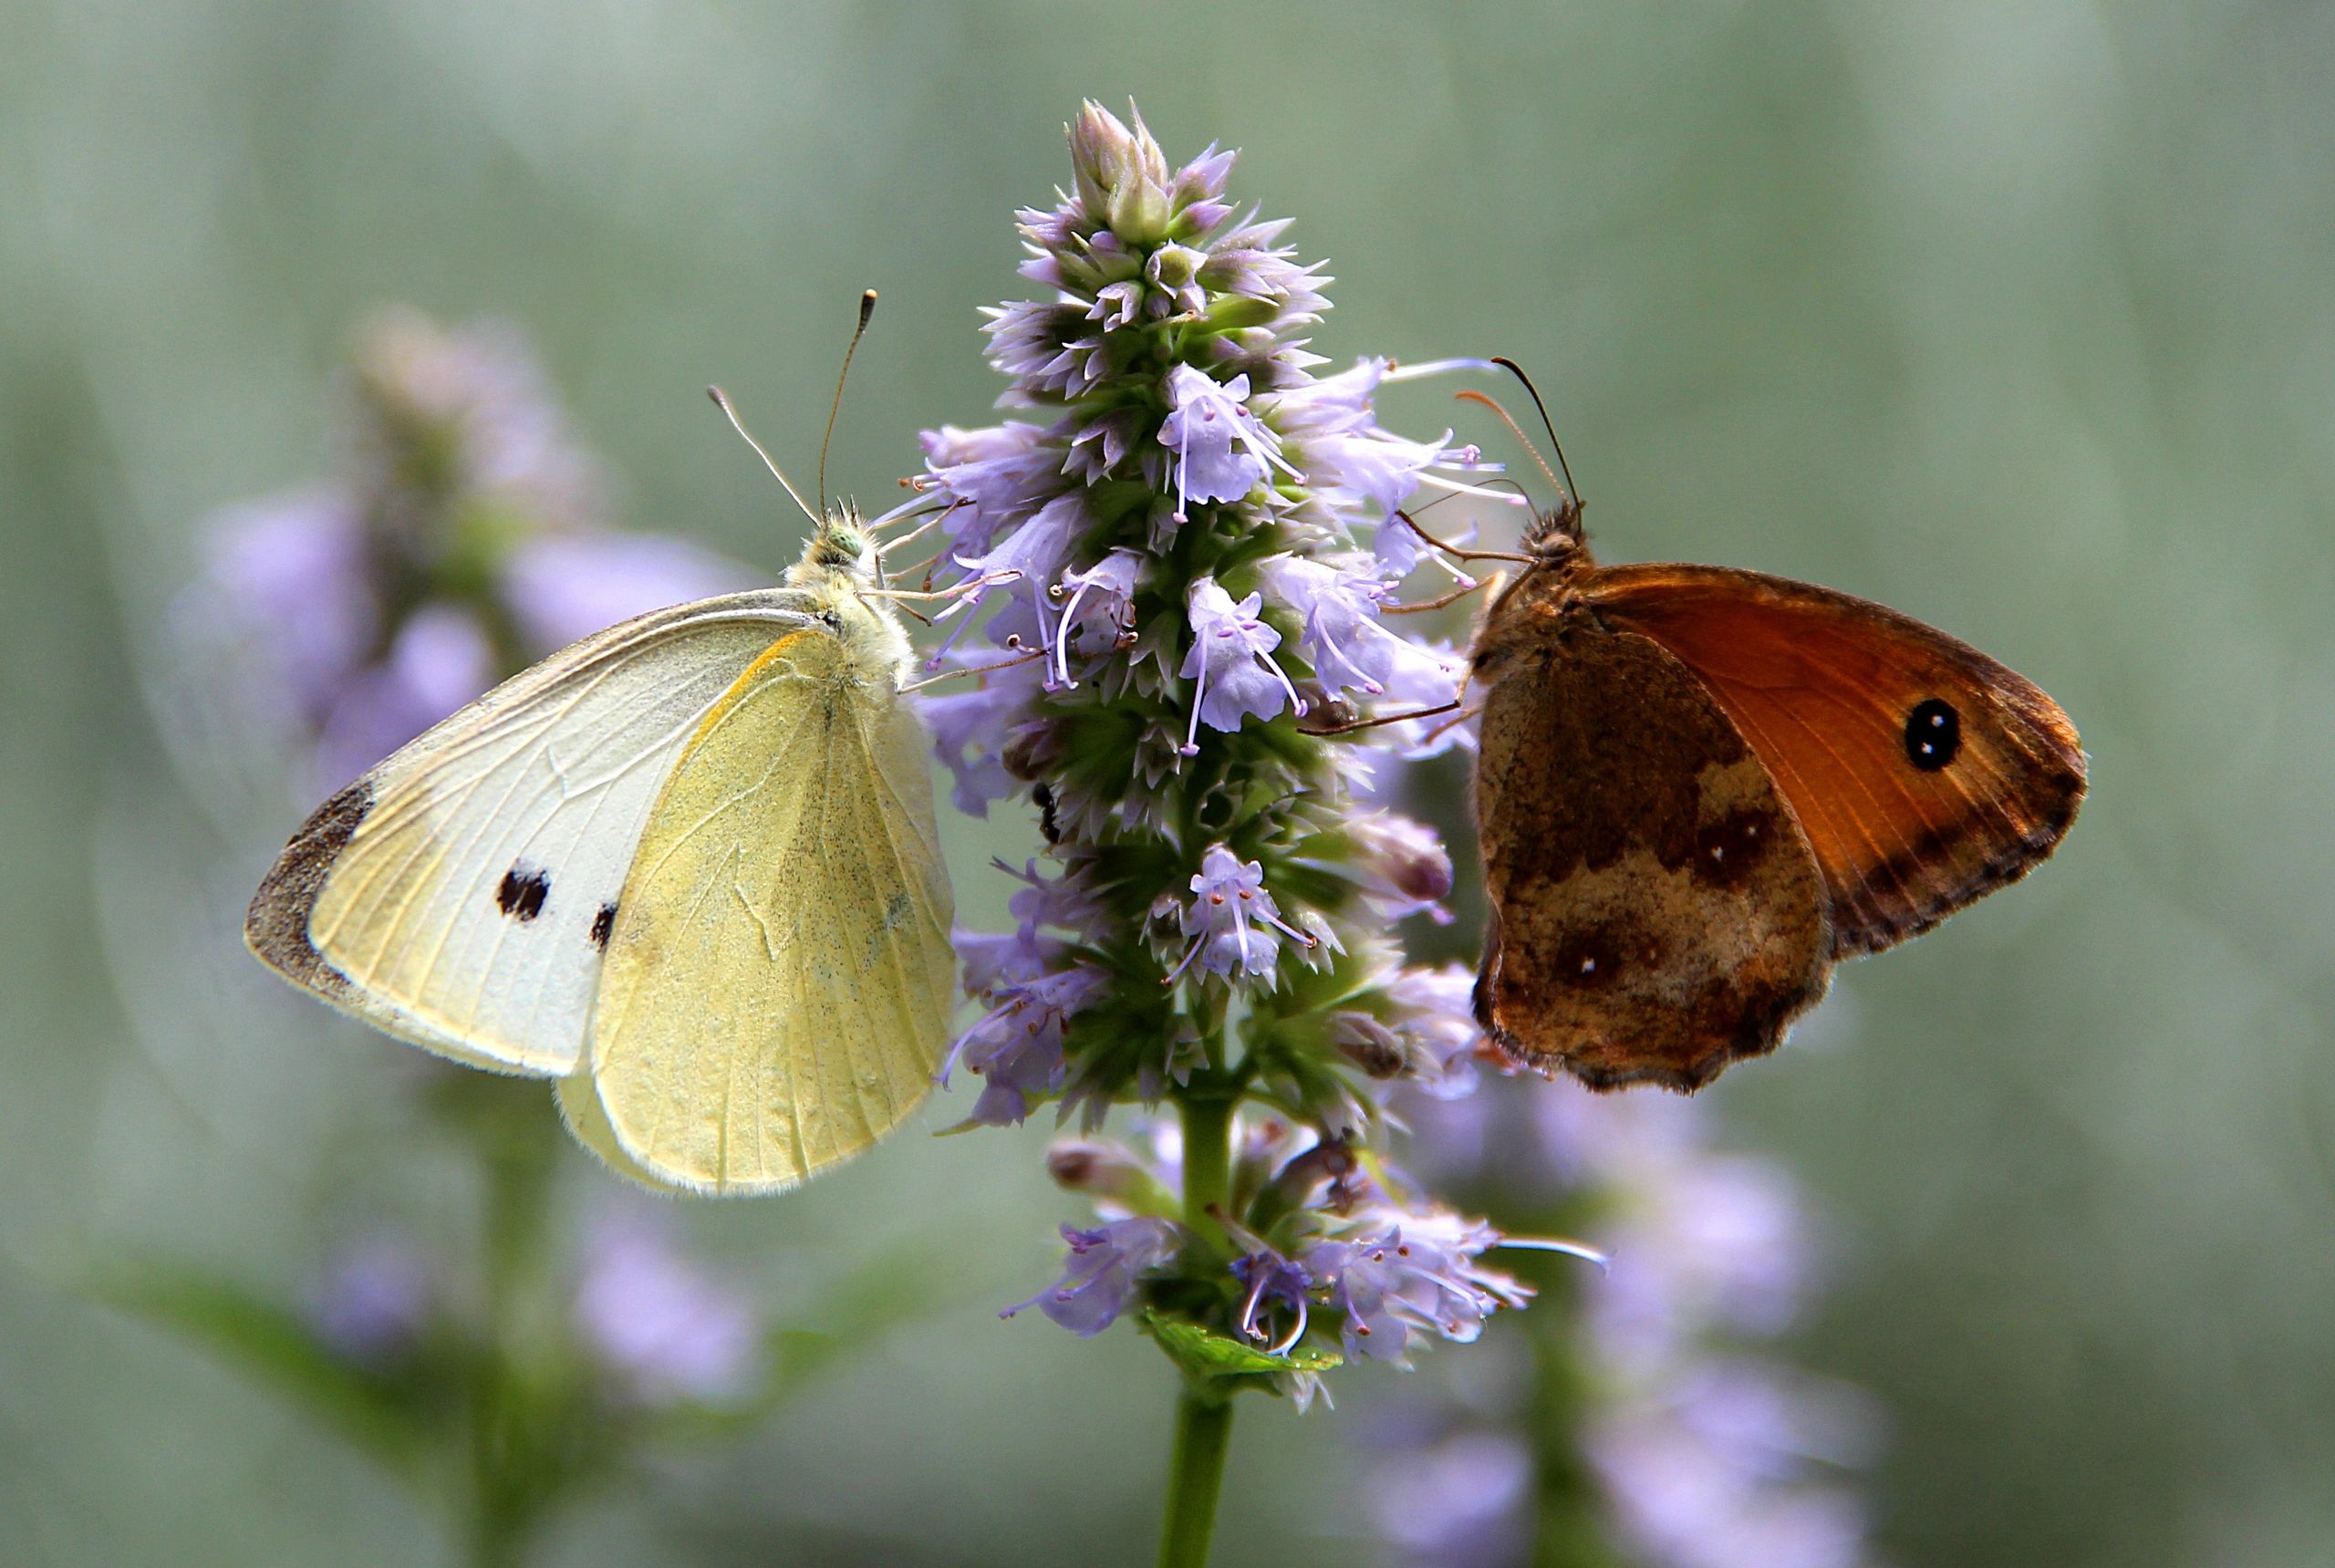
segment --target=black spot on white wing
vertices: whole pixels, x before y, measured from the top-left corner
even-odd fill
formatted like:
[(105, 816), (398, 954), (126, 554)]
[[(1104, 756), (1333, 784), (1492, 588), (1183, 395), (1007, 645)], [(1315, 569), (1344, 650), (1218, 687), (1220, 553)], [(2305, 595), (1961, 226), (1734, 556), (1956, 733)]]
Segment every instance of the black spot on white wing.
[(550, 880), (547, 872), (515, 865), (503, 876), (495, 893), (496, 906), (502, 913), (524, 924), (532, 921), (542, 913), (550, 891)]
[(596, 914), (590, 930), (590, 940), (596, 947), (604, 950), (608, 946), (617, 907), (613, 901), (602, 905)]

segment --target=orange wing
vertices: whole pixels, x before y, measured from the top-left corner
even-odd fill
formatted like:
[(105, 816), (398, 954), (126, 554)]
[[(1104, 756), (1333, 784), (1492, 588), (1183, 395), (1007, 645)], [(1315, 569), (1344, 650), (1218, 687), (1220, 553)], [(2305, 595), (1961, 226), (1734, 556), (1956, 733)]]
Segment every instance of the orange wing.
[(1700, 679), (1769, 771), (1813, 851), (1830, 899), (1835, 955), (1876, 952), (1925, 929), (1990, 890), (2016, 879), (2050, 853), (2072, 822), (2086, 787), (2085, 762), (2071, 723), (2047, 694), (2003, 665), (1918, 621), (1865, 599), (1743, 570), (1651, 563), (1594, 570), (1581, 587), (1603, 621), (1651, 639)]

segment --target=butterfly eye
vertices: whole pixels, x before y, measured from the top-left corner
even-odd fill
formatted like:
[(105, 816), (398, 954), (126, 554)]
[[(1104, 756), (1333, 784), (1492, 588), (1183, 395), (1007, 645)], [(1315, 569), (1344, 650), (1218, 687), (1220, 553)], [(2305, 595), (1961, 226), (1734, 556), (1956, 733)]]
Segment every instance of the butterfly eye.
[(1917, 703), (1907, 718), (1903, 737), (1908, 761), (1919, 771), (1933, 772), (1945, 768), (1958, 753), (1960, 742), (1958, 714), (1949, 703), (1933, 697)]

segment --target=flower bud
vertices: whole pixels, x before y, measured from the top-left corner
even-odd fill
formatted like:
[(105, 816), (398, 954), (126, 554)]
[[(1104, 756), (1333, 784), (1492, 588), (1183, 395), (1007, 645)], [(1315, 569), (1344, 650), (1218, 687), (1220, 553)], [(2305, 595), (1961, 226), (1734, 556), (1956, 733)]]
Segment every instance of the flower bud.
[(1170, 214), (1169, 190), (1170, 173), (1163, 152), (1138, 118), (1133, 130), (1098, 105), (1089, 100), (1069, 129), (1073, 165), (1078, 197), (1086, 215), (1127, 245), (1140, 247), (1155, 244), (1166, 234)]
[(1407, 1061), (1401, 1039), (1386, 1025), (1368, 1014), (1351, 1011), (1335, 1013), (1331, 1020), (1331, 1040), (1334, 1046), (1371, 1077), (1381, 1080), (1391, 1079), (1401, 1074)]
[(1166, 1189), (1148, 1168), (1125, 1147), (1103, 1141), (1081, 1139), (1057, 1143), (1047, 1151), (1046, 1167), (1049, 1177), (1066, 1190), (1088, 1194), (1139, 1211), (1161, 1207), (1157, 1200), (1166, 1195)]
[(1421, 907), (1438, 903), (1451, 893), (1454, 874), (1448, 853), (1432, 829), (1414, 818), (1381, 812), (1358, 818), (1348, 826), (1362, 867), (1372, 882), (1393, 892), (1406, 904)]

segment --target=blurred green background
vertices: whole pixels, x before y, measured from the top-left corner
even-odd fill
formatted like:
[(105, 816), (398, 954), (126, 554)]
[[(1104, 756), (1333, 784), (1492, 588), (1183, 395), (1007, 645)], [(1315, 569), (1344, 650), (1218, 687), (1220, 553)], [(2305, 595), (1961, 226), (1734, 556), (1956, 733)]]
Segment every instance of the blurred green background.
[[(60, 1288), (110, 1248), (163, 1245), (292, 1292), (350, 1202), (435, 1213), (444, 1150), (400, 1141), (397, 1049), (279, 995), (234, 943), (232, 917), (286, 821), (221, 825), (172, 780), (140, 682), (205, 512), (321, 471), (329, 381), (355, 319), (383, 300), (517, 321), (626, 488), (625, 515), (775, 569), (797, 530), (699, 391), (719, 377), (786, 459), (806, 467), (855, 295), (883, 290), (831, 469), (878, 504), (927, 424), (979, 422), (1001, 383), (980, 359), (974, 306), (1021, 293), (1010, 214), (1064, 175), (1060, 124), (1084, 96), (1137, 100), (1173, 159), (1215, 138), (1246, 150), (1235, 182), (1338, 277), (1322, 352), (1514, 355), (1548, 392), (1607, 560), (1686, 557), (1812, 577), (1913, 611), (2004, 658), (2064, 701), (2092, 753), (2093, 800), (2049, 872), (1841, 982), (1794, 1047), (1712, 1090), (1738, 1139), (1784, 1157), (1812, 1187), (1834, 1233), (1833, 1287), (1794, 1354), (1881, 1396), (1894, 1438), (1871, 1488), (1885, 1556), (1915, 1566), (2335, 1563), (2335, 6), (2239, 4), (1388, 5), (741, 5), (721, 0), (220, 4), (11, 0), (0, 8), (0, 842), (7, 914), (0, 975), (0, 1560), (35, 1563), (436, 1563), (436, 1527), (354, 1458), (199, 1354)], [(558, 1563), (1110, 1561), (1149, 1536), (1171, 1390), (1157, 1354), (1124, 1331), (1089, 1344), (992, 1311), (1048, 1278), (1069, 1202), (1043, 1186), (1033, 1129), (902, 1144), (793, 1199), (689, 1212), (697, 1248), (784, 1305), (882, 1241), (919, 1246), (929, 1307), (825, 1378), (763, 1436), (613, 1493), (561, 1533)], [(1235, 1446), (1222, 1562), (1368, 1560), (1337, 1417), (1251, 1407)], [(957, 834), (967, 914), (1001, 907), (987, 854), (1025, 852), (1025, 822)], [(1389, 413), (1411, 428), (1448, 421), (1440, 392), (1406, 388)]]

